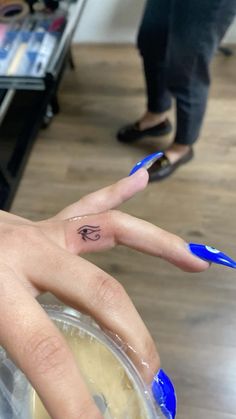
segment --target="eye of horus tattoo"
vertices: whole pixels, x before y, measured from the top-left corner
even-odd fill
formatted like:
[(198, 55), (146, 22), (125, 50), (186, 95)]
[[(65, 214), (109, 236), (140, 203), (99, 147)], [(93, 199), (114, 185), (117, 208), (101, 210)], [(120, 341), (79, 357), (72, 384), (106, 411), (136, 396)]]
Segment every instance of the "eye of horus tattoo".
[(100, 239), (101, 238), (100, 231), (101, 231), (100, 226), (85, 225), (81, 227), (77, 230), (77, 232), (80, 236), (81, 234), (82, 240), (86, 241), (88, 240), (92, 241), (96, 241)]

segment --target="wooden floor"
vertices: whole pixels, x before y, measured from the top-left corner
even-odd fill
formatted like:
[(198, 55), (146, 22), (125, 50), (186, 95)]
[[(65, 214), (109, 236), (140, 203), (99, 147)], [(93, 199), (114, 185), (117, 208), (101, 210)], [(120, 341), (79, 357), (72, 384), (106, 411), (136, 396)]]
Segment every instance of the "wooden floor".
[[(87, 193), (109, 184), (126, 175), (134, 163), (141, 157), (157, 149), (158, 145), (153, 139), (132, 147), (119, 144), (115, 138), (116, 131), (122, 124), (136, 119), (144, 109), (145, 99), (141, 65), (133, 47), (91, 47), (74, 47), (74, 55), (77, 68), (75, 72), (67, 71), (60, 92), (61, 113), (47, 130), (41, 132), (34, 148), (12, 208), (13, 212), (35, 219), (47, 217)], [(186, 274), (162, 261), (121, 248), (108, 253), (93, 255), (89, 258), (122, 282), (131, 296), (158, 344), (163, 366), (175, 382), (179, 403), (178, 419), (236, 419), (236, 271), (214, 266), (204, 274)], [(188, 241), (199, 241), (213, 245), (236, 257), (236, 55), (229, 58), (218, 55), (215, 59), (213, 67), (213, 82), (207, 115), (201, 137), (195, 148), (196, 156), (192, 162), (179, 170), (174, 176), (159, 184), (153, 184), (145, 191), (123, 206), (123, 210), (149, 221), (180, 235)], [(171, 139), (163, 139), (160, 148)]]

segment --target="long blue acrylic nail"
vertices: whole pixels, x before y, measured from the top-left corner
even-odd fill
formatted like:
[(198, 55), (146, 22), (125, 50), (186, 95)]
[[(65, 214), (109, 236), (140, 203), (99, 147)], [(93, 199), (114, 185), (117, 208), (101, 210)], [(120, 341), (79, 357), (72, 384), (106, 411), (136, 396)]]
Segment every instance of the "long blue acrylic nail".
[(167, 419), (174, 419), (176, 415), (176, 411), (177, 401), (175, 390), (173, 384), (170, 379), (161, 368), (154, 378), (152, 385), (152, 392), (155, 400), (160, 407), (163, 414)]
[(129, 174), (129, 176), (130, 176), (143, 167), (147, 169), (157, 160), (163, 156), (163, 153), (161, 152), (157, 152), (152, 154), (148, 156), (147, 156), (135, 164), (135, 166), (134, 166)]
[(231, 258), (222, 252), (218, 250), (213, 247), (202, 244), (191, 243), (187, 246), (189, 246), (189, 250), (196, 256), (200, 258), (209, 262), (224, 265), (234, 269), (236, 269), (236, 261)]

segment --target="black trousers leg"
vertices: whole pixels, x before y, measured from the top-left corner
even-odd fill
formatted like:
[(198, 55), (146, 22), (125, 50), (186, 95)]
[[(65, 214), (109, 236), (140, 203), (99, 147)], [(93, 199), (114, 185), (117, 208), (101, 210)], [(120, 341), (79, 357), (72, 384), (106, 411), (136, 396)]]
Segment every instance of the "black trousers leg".
[(175, 139), (177, 143), (190, 145), (194, 143), (199, 136), (203, 121), (206, 109), (210, 83), (210, 74), (209, 70), (211, 61), (219, 45), (221, 40), (234, 17), (236, 12), (236, 0), (173, 0), (171, 15), (170, 30), (170, 35), (168, 47), (168, 86), (172, 94), (176, 100), (176, 112), (177, 127)]
[(146, 6), (138, 35), (138, 47), (143, 60), (144, 73), (146, 82), (147, 98), (147, 108), (150, 112), (159, 113), (166, 111), (171, 107), (171, 95), (167, 87), (167, 72), (166, 57), (169, 32), (169, 17), (171, 2), (173, 0), (148, 0)]
[(236, 11), (236, 0), (148, 0), (138, 37), (138, 46), (143, 59), (147, 90), (148, 104), (148, 109), (153, 112), (162, 112), (170, 108), (171, 102), (171, 95), (176, 99), (177, 117), (177, 127), (175, 139), (176, 143), (191, 145), (196, 141), (199, 135), (205, 113), (210, 83), (209, 67), (212, 58), (225, 32), (234, 18)]

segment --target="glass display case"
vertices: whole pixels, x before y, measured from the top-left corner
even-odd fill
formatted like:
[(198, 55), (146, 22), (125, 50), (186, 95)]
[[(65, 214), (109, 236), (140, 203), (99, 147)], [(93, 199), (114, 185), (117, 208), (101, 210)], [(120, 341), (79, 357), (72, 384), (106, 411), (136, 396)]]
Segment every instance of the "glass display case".
[(45, 13), (39, 12), (26, 15), (24, 19), (11, 22), (0, 22), (0, 209), (9, 209), (32, 146), (39, 130), (43, 125), (47, 124), (51, 117), (59, 111), (59, 105), (57, 99), (57, 92), (60, 81), (67, 63), (72, 63), (71, 48), (71, 42), (87, 0), (63, 0), (58, 2), (60, 6), (52, 13)]
[(0, 21), (0, 88), (7, 89), (5, 88), (43, 90), (46, 86), (46, 77), (57, 77), (61, 64), (69, 46), (85, 3), (83, 0), (68, 0), (66, 1), (60, 1), (58, 9), (52, 13), (36, 13), (27, 15), (24, 19), (7, 23)]

